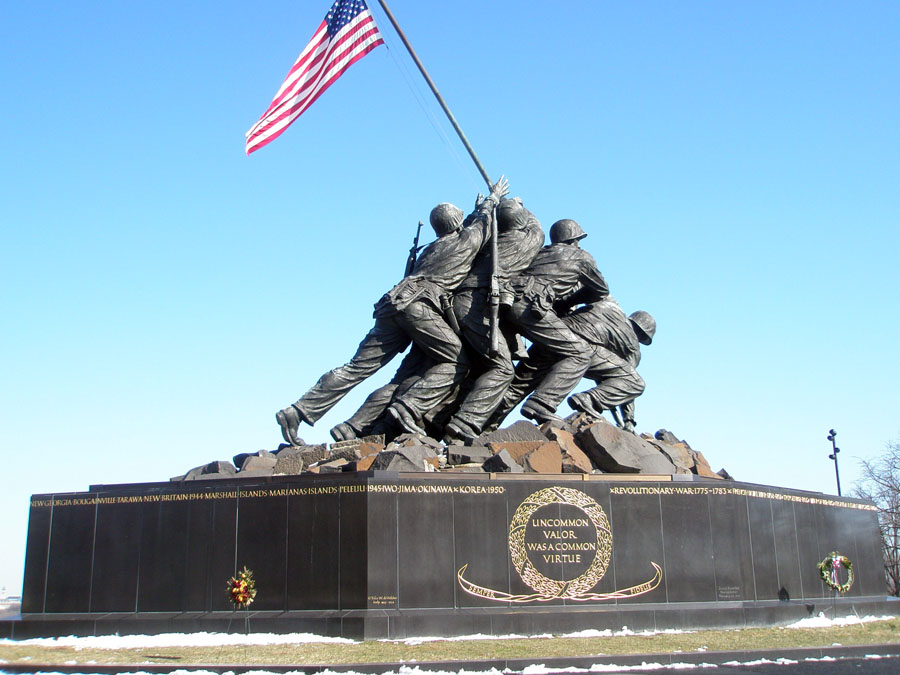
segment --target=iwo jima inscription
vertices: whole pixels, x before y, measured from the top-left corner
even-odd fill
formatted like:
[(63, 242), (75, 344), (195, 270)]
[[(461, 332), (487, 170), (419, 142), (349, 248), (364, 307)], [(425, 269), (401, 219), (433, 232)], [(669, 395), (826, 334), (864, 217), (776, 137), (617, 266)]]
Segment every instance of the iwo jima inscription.
[[(24, 632), (133, 631), (135, 617), (160, 630), (220, 628), (226, 597), (217, 581), (246, 564), (265, 580), (255, 601), (268, 625), (295, 631), (315, 629), (366, 638), (415, 636), (439, 623), (446, 634), (471, 634), (473, 627), (510, 632), (621, 626), (624, 614), (609, 600), (635, 598), (655, 591), (666, 599), (645, 612), (656, 628), (708, 626), (710, 616), (739, 627), (779, 617), (795, 619), (825, 597), (817, 584), (804, 583), (804, 570), (828, 570), (833, 585), (851, 590), (834, 563), (851, 564), (837, 550), (854, 550), (858, 577), (852, 601), (878, 602), (884, 583), (874, 505), (851, 499), (830, 499), (771, 488), (666, 484), (673, 473), (716, 477), (699, 454), (664, 430), (642, 440), (634, 435), (634, 402), (645, 386), (637, 371), (641, 345), (650, 345), (657, 329), (651, 314), (619, 309), (593, 257), (580, 246), (587, 234), (577, 221), (564, 217), (550, 226), (547, 246), (542, 225), (519, 197), (510, 198), (506, 178), (492, 182), (459, 132), (489, 188), (469, 214), (447, 202), (433, 208), (429, 220), (437, 238), (420, 251), (417, 236), (402, 279), (375, 303), (374, 324), (348, 363), (324, 374), (308, 392), (275, 415), (288, 446), (199, 467), (176, 480), (240, 477), (220, 489), (212, 483), (92, 486), (89, 492), (37, 495), (32, 499), (23, 600)], [(300, 422), (314, 424), (353, 388), (409, 348), (391, 383), (374, 391), (354, 415), (331, 430), (335, 445), (305, 446), (298, 437)], [(540, 478), (540, 489), (502, 475), (479, 476), (471, 482), (420, 473), (443, 467), (435, 450), (448, 462), (491, 473), (527, 469), (558, 475), (567, 456), (569, 472), (655, 473), (640, 485), (586, 475), (582, 490), (562, 486), (562, 477)], [(368, 32), (357, 58), (381, 42), (363, 0), (337, 0), (318, 33), (324, 43), (345, 41), (357, 27)], [(294, 69), (269, 110), (248, 135), (248, 153), (264, 145), (285, 129), (282, 107), (292, 105)], [(517, 423), (515, 433), (493, 432), (520, 401), (524, 416), (541, 424)], [(641, 532), (613, 553), (613, 521), (620, 532)], [(295, 477), (290, 474), (344, 472), (338, 460), (358, 471), (340, 476)], [(560, 422), (556, 411), (564, 400), (580, 413)], [(572, 394), (584, 376), (595, 382), (589, 390)], [(712, 614), (720, 600), (745, 604)], [(609, 410), (618, 428), (595, 419)], [(297, 93), (311, 103), (322, 89)], [(834, 552), (820, 564), (822, 545)], [(400, 469), (393, 462), (401, 454), (408, 463)], [(587, 603), (571, 613), (568, 601)], [(599, 505), (608, 496), (609, 517)], [(516, 604), (514, 612), (493, 603)], [(677, 605), (696, 602), (692, 612)]]

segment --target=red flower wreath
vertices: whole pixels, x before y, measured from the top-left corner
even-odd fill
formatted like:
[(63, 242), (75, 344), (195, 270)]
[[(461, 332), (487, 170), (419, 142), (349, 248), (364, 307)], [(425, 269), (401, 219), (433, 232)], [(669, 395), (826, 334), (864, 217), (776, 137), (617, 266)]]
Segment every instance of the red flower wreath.
[(248, 607), (253, 601), (257, 593), (252, 571), (245, 566), (236, 576), (231, 578), (227, 584), (227, 588), (230, 601), (234, 604), (237, 609), (243, 609)]

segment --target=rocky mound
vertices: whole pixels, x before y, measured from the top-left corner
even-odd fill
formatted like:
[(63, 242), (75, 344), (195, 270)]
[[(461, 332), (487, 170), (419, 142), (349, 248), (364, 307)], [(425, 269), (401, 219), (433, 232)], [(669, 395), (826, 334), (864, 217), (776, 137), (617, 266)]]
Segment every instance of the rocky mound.
[(655, 435), (626, 433), (605, 420), (578, 413), (558, 422), (549, 422), (539, 426), (527, 421), (519, 421), (506, 428), (484, 434), (468, 445), (448, 445), (426, 436), (403, 434), (386, 443), (384, 436), (373, 436), (327, 444), (290, 446), (283, 444), (273, 451), (261, 450), (254, 453), (240, 453), (230, 461), (212, 461), (171, 479), (177, 481), (380, 470), (404, 472), (495, 472), (556, 474), (563, 473), (601, 473), (692, 474), (715, 479), (732, 478), (724, 469), (714, 473), (702, 454), (667, 430), (661, 428)]

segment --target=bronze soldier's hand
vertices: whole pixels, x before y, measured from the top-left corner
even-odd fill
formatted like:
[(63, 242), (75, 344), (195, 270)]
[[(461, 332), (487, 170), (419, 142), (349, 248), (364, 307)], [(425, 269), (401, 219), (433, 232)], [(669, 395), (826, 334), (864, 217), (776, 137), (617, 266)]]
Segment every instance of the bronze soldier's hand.
[(499, 199), (509, 193), (509, 182), (502, 174), (500, 178), (495, 184), (491, 186), (491, 196), (495, 196), (499, 203)]
[(508, 182), (503, 175), (497, 182), (491, 186), (490, 194), (477, 208), (482, 211), (489, 210), (493, 210), (499, 203), (503, 196), (507, 194), (509, 190)]

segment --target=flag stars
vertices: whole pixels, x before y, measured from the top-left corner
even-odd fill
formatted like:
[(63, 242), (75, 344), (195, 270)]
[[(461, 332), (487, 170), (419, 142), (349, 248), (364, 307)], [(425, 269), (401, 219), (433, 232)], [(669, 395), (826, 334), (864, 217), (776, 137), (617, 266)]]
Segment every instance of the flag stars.
[(330, 35), (334, 35), (355, 18), (359, 13), (368, 10), (364, 0), (337, 0), (331, 7), (326, 16), (327, 31)]

